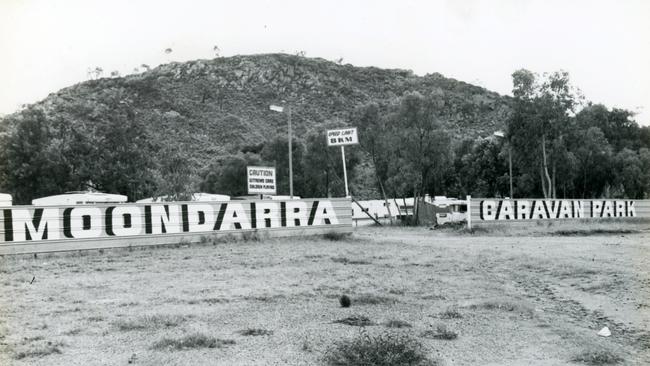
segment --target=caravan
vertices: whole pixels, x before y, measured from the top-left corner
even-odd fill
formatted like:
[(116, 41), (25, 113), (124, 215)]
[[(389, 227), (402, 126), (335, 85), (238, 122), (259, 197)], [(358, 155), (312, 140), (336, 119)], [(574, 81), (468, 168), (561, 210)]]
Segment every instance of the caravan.
[(37, 206), (78, 205), (105, 203), (123, 203), (127, 202), (127, 196), (116, 194), (110, 194), (98, 192), (84, 191), (71, 191), (64, 194), (49, 196), (32, 200), (32, 205)]
[(12, 197), (10, 194), (0, 193), (0, 207), (12, 206)]

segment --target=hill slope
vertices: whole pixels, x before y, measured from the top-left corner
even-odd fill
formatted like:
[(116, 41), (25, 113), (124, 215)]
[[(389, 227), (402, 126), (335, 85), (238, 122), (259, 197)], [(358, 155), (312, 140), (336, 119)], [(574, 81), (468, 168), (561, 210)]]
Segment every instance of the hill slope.
[(205, 161), (213, 155), (237, 149), (244, 145), (258, 144), (280, 133), (285, 133), (286, 117), (267, 108), (271, 104), (281, 104), (284, 99), (293, 106), (293, 118), (297, 139), (309, 132), (322, 130), (329, 126), (355, 125), (349, 118), (356, 106), (372, 101), (380, 102), (393, 100), (408, 91), (418, 91), (425, 95), (437, 88), (451, 96), (454, 114), (450, 117), (445, 126), (453, 135), (474, 137), (489, 134), (502, 127), (509, 111), (508, 99), (486, 89), (444, 77), (437, 73), (419, 77), (408, 71), (343, 65), (317, 58), (307, 58), (282, 54), (264, 54), (165, 64), (147, 72), (127, 76), (86, 81), (51, 94), (46, 99), (29, 107), (43, 110), (49, 120), (57, 119), (71, 125), (86, 123), (94, 117), (113, 112), (116, 105), (127, 106), (130, 117), (144, 122), (150, 138), (165, 145), (177, 145), (199, 161)]

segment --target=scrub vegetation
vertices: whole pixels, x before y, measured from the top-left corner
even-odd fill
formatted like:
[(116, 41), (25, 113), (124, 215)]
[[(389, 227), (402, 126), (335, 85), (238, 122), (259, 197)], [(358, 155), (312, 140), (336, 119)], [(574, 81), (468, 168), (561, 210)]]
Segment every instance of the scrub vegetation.
[[(82, 256), (75, 252), (2, 257), (0, 289), (0, 365), (60, 366), (74, 364), (200, 364), (375, 365), (494, 364), (510, 366), (529, 364), (648, 365), (649, 291), (647, 284), (650, 255), (648, 222), (587, 222), (580, 229), (627, 229), (636, 231), (625, 235), (605, 233), (587, 236), (559, 236), (551, 234), (569, 224), (512, 228), (518, 235), (493, 233), (457, 236), (455, 232), (399, 227), (370, 227), (356, 230), (352, 236), (338, 242), (316, 237), (268, 239), (185, 246), (89, 251)], [(330, 258), (371, 259), (367, 265), (350, 265)], [(606, 338), (596, 335), (606, 325), (613, 335)], [(350, 299), (350, 307), (341, 306), (342, 294)]]

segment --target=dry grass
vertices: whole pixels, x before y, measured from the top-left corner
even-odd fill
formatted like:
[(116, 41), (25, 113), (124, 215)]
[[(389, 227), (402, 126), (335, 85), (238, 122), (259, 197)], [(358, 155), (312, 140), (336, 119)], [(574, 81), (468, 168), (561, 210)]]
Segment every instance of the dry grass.
[(623, 229), (605, 229), (595, 228), (593, 229), (584, 229), (562, 230), (552, 231), (551, 234), (561, 236), (581, 236), (604, 235), (630, 234), (639, 233), (639, 230)]
[(332, 322), (342, 324), (354, 326), (371, 326), (376, 324), (367, 317), (359, 315), (355, 315), (353, 316), (348, 317), (341, 319), (339, 319)]
[(338, 342), (326, 351), (324, 359), (325, 363), (332, 366), (390, 366), (401, 365), (422, 366), (426, 365), (429, 366), (438, 365), (433, 360), (429, 359), (420, 342), (408, 336), (401, 334), (385, 333), (373, 336), (363, 331), (360, 335), (353, 339)]
[(268, 336), (273, 334), (273, 331), (257, 328), (250, 328), (243, 330), (239, 331), (239, 335), (240, 334), (244, 336)]
[(443, 324), (437, 324), (434, 329), (430, 329), (425, 331), (421, 334), (422, 337), (443, 340), (453, 340), (459, 337), (457, 333), (447, 328), (447, 326)]
[(368, 265), (372, 264), (372, 262), (364, 259), (350, 259), (346, 257), (332, 257), (331, 260), (336, 263), (341, 263), (347, 265)]
[(530, 317), (534, 317), (534, 310), (529, 304), (519, 301), (515, 301), (495, 299), (496, 300), (490, 300), (470, 305), (469, 308), (474, 310), (479, 309), (502, 311), (513, 312), (517, 313), (524, 316)]
[(498, 223), (489, 223), (476, 226), (469, 230), (465, 227), (447, 228), (443, 230), (457, 233), (475, 235), (479, 234), (484, 235), (512, 236), (535, 235), (564, 236), (583, 236), (606, 235), (624, 235), (640, 233), (644, 229), (650, 224), (649, 218), (590, 218), (578, 220), (564, 220), (558, 221), (544, 220), (536, 221), (534, 225), (530, 222), (514, 222), (506, 224)]
[(164, 338), (152, 345), (152, 349), (163, 350), (181, 350), (188, 349), (211, 348), (220, 348), (226, 346), (235, 344), (234, 340), (228, 340), (219, 339), (199, 333), (195, 333), (179, 338)]
[[(637, 337), (647, 324), (648, 280), (643, 271), (648, 268), (648, 232), (612, 237), (543, 236), (509, 237), (505, 234), (463, 236), (418, 228), (359, 228), (353, 241), (327, 242), (318, 237), (268, 240), (260, 243), (225, 243), (219, 246), (201, 245), (123, 250), (108, 249), (101, 256), (94, 252), (82, 257), (62, 254), (0, 258), (0, 267), (5, 269), (1, 282), (0, 317), (0, 364), (43, 365), (97, 364), (97, 359), (126, 364), (130, 355), (137, 352), (137, 364), (164, 364), (168, 363), (241, 365), (258, 364), (324, 364), (323, 353), (341, 342), (352, 342), (361, 328), (373, 337), (387, 333), (406, 334), (419, 340), (429, 355), (455, 365), (494, 364), (513, 366), (543, 358), (546, 364), (608, 363), (613, 358), (598, 352), (600, 344), (616, 351), (611, 354), (625, 358), (620, 364), (642, 365), (650, 344), (649, 338)], [(600, 338), (594, 334), (605, 322), (617, 330), (611, 338)], [(346, 293), (351, 299), (351, 308), (339, 308), (339, 297)], [(45, 346), (46, 340), (65, 340), (65, 346)], [(118, 271), (95, 271), (110, 262)], [(446, 323), (447, 329), (439, 330), (436, 322)], [(349, 265), (360, 260), (368, 265)], [(260, 334), (273, 329), (273, 336)], [(549, 230), (532, 224), (534, 230)], [(24, 344), (22, 337), (35, 338)], [(22, 351), (22, 360), (13, 359)]]
[(286, 299), (286, 296), (277, 294), (279, 295), (263, 295), (249, 296), (245, 296), (243, 299), (247, 301), (252, 301), (268, 303), (275, 302)]
[(574, 356), (571, 360), (573, 362), (577, 362), (595, 366), (600, 365), (614, 365), (623, 362), (623, 358), (611, 350), (606, 349), (593, 347), (593, 348), (586, 349)]
[(186, 301), (187, 304), (194, 305), (203, 303), (212, 305), (215, 304), (223, 304), (228, 303), (231, 301), (229, 299), (223, 298), (200, 298), (198, 299), (191, 299)]
[(396, 298), (372, 294), (360, 294), (352, 298), (352, 304), (365, 305), (373, 305), (390, 304), (394, 304), (398, 301)]
[(44, 344), (29, 345), (29, 349), (17, 352), (14, 356), (15, 359), (19, 360), (27, 358), (44, 357), (53, 354), (62, 354), (60, 347), (64, 345), (60, 342), (54, 343), (48, 342)]
[(150, 329), (155, 329), (175, 327), (186, 321), (188, 317), (181, 315), (157, 314), (155, 315), (146, 315), (130, 320), (119, 320), (114, 322), (113, 324), (118, 330), (123, 331), (143, 330)]
[(40, 336), (28, 337), (24, 337), (22, 343), (25, 344), (35, 342), (37, 341), (44, 340), (44, 337), (39, 335)]
[(405, 321), (395, 319), (391, 319), (384, 323), (385, 326), (389, 328), (411, 328), (412, 326), (411, 324)]
[(330, 232), (328, 232), (323, 235), (324, 240), (325, 239), (331, 241), (341, 241), (349, 239), (351, 237), (351, 233)]
[(459, 319), (463, 317), (462, 315), (457, 308), (453, 307), (455, 308), (449, 308), (439, 314), (440, 318), (445, 319)]

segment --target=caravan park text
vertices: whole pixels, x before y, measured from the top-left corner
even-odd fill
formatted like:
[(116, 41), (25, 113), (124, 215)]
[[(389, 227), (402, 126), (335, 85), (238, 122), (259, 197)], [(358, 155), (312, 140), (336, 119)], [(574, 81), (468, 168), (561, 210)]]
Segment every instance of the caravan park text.
[(505, 200), (484, 200), (480, 201), (479, 210), (479, 216), (481, 220), (489, 221), (496, 220), (526, 220), (549, 219), (590, 218), (623, 217), (636, 217), (634, 201), (624, 200), (510, 200)]

